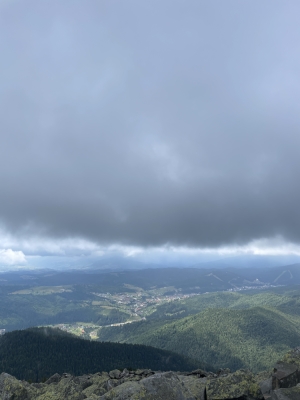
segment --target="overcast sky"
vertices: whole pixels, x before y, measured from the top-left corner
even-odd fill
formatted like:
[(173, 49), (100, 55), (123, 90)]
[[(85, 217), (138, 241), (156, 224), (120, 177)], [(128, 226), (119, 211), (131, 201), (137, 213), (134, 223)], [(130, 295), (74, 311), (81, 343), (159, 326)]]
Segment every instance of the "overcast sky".
[(0, 136), (0, 214), (2, 253), (9, 257), (8, 250), (15, 257), (33, 254), (91, 251), (119, 246), (142, 249), (165, 246), (194, 249), (247, 247), (252, 243), (279, 243), (297, 249), (300, 242), (300, 55), (300, 1), (181, 0), (80, 0), (1, 0), (0, 5)]

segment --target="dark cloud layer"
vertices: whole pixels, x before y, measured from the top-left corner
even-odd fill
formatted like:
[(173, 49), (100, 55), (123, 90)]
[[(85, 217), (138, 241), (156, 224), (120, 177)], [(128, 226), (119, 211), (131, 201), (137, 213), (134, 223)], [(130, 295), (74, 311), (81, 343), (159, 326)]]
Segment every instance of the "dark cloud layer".
[(68, 0), (22, 1), (0, 2), (0, 85), (0, 122), (1, 132), (0, 155), (0, 220), (6, 229), (15, 234), (55, 237), (82, 237), (102, 243), (121, 243), (147, 246), (169, 243), (177, 245), (206, 246), (246, 242), (253, 239), (281, 235), (291, 241), (300, 242), (300, 189), (298, 173), (300, 169), (300, 54), (299, 3), (295, 1), (286, 2), (218, 1), (160, 1)]

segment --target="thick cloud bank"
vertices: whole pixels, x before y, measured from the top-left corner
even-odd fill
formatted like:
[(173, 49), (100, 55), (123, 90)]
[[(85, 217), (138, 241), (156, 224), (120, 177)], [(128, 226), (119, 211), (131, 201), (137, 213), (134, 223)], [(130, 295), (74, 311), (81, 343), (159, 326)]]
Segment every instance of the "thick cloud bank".
[(12, 234), (55, 238), (78, 237), (104, 244), (118, 243), (141, 246), (158, 246), (166, 243), (185, 246), (220, 246), (280, 235), (288, 241), (300, 243), (300, 189), (298, 173), (300, 169), (300, 85), (299, 24), (300, 4), (295, 1), (288, 2), (218, 1), (102, 1), (20, 0), (0, 3), (0, 47), (1, 53), (0, 80), (0, 219), (3, 228)]

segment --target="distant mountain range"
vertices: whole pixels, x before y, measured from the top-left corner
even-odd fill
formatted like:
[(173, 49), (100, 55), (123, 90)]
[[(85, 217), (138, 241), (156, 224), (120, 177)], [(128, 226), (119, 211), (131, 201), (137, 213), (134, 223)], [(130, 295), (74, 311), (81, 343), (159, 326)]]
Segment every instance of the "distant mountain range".
[(184, 291), (188, 291), (192, 289), (196, 292), (215, 291), (241, 288), (246, 286), (259, 287), (266, 285), (281, 285), (300, 284), (300, 263), (275, 267), (256, 268), (242, 267), (226, 267), (220, 269), (212, 268), (148, 268), (148, 269), (104, 271), (103, 269), (87, 268), (83, 270), (79, 269), (73, 269), (65, 271), (58, 271), (50, 269), (45, 269), (14, 271), (4, 272), (0, 274), (0, 286), (15, 284), (39, 286), (64, 285), (96, 285), (110, 288), (115, 287), (115, 289), (122, 291), (122, 287), (125, 284), (135, 285), (144, 289), (148, 289), (154, 286), (159, 287), (171, 286)]
[(51, 269), (58, 271), (77, 270), (101, 270), (105, 272), (127, 270), (137, 270), (153, 268), (211, 268), (218, 269), (231, 267), (244, 268), (257, 268), (276, 267), (300, 263), (300, 256), (296, 255), (263, 255), (245, 254), (230, 256), (223, 256), (215, 254), (177, 254), (162, 256), (155, 255), (151, 257), (139, 256), (126, 256), (118, 252), (114, 252), (101, 256), (58, 256), (44, 255), (40, 257), (27, 256), (27, 264), (20, 266), (14, 266), (0, 265), (0, 274), (9, 270), (20, 271), (30, 270)]

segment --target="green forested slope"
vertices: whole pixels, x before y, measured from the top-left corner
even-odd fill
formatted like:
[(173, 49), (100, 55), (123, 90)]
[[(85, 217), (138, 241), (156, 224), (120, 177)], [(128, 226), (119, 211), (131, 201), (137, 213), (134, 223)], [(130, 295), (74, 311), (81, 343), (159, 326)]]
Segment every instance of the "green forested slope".
[(72, 323), (77, 321), (84, 322), (92, 322), (99, 325), (104, 325), (126, 321), (130, 315), (117, 309), (104, 309), (93, 304), (94, 297), (82, 286), (73, 287), (71, 292), (58, 293), (42, 296), (30, 295), (32, 294), (22, 295), (14, 294), (14, 291), (21, 288), (9, 286), (7, 287), (0, 287), (0, 327), (9, 330), (23, 329), (32, 326), (37, 326), (64, 323)]
[(198, 296), (191, 297), (184, 300), (171, 302), (159, 306), (155, 312), (148, 317), (148, 319), (155, 320), (179, 319), (189, 315), (196, 314), (209, 308), (245, 309), (260, 306), (269, 307), (274, 308), (288, 314), (300, 315), (300, 296), (299, 289), (276, 288), (272, 290), (266, 291), (229, 292), (223, 292), (209, 293)]
[(217, 368), (224, 367), (235, 369), (244, 367), (257, 371), (269, 368), (282, 355), (291, 348), (300, 344), (300, 317), (288, 315), (274, 309), (263, 307), (255, 307), (244, 309), (207, 309), (198, 314), (184, 318), (166, 322), (156, 320), (109, 328), (100, 329), (100, 340), (106, 340), (146, 344), (164, 349), (172, 350), (203, 361)]
[[(259, 280), (267, 278), (271, 283), (278, 276), (293, 276), (293, 282), (300, 277), (299, 267), (292, 267), (283, 275), (281, 270), (267, 269), (261, 272), (257, 270), (246, 271), (241, 269), (214, 270), (180, 269), (173, 268), (137, 271), (127, 271), (104, 274), (88, 274), (78, 271), (33, 276), (20, 271), (18, 284), (9, 281), (7, 274), (1, 275), (0, 286), (0, 329), (13, 330), (36, 326), (66, 323), (86, 322), (102, 325), (124, 322), (132, 317), (133, 310), (115, 301), (110, 305), (111, 297), (107, 305), (112, 307), (102, 307), (96, 302), (108, 300), (95, 295), (101, 293), (114, 293), (130, 295), (149, 290), (148, 296), (153, 302), (143, 309), (140, 316), (145, 316), (149, 319), (170, 319), (179, 318), (198, 313), (207, 308), (244, 308), (265, 305), (277, 308), (284, 312), (300, 315), (300, 304), (299, 287), (292, 290), (287, 287), (282, 287), (273, 288), (268, 291), (216, 292), (224, 289), (246, 284), (258, 276)], [(157, 295), (167, 300), (166, 295), (178, 295), (182, 297), (184, 293), (197, 293), (209, 290), (210, 293), (192, 297), (179, 302), (172, 302), (160, 307), (153, 314), (149, 315), (159, 303), (154, 301)], [(50, 286), (56, 283), (60, 286)]]
[(93, 342), (78, 338), (56, 329), (46, 328), (34, 328), (21, 331), (9, 332), (0, 338), (0, 373), (5, 372), (13, 375), (20, 379), (39, 381), (49, 377), (55, 373), (61, 374), (66, 372), (78, 375), (103, 371), (107, 371), (117, 368), (149, 368), (155, 370), (191, 370), (204, 365), (171, 352), (153, 348), (148, 346)]

